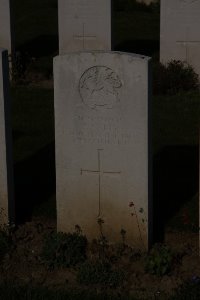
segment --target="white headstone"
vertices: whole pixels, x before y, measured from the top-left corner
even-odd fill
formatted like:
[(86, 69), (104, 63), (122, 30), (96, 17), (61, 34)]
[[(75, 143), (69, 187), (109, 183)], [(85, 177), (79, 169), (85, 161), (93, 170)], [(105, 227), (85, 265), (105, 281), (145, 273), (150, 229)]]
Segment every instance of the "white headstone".
[(58, 0), (59, 29), (59, 53), (64, 54), (68, 52), (87, 50), (111, 50), (111, 0)]
[(200, 75), (200, 0), (161, 0), (161, 24), (160, 47), (160, 59), (162, 63), (166, 63), (171, 60), (180, 60), (186, 62), (194, 67), (195, 71)]
[(9, 221), (13, 221), (14, 215), (14, 208), (13, 193), (14, 195), (13, 186), (13, 176), (12, 153), (11, 131), (10, 108), (9, 86), (8, 67), (8, 54), (6, 50), (0, 49), (0, 225), (7, 224)]
[(11, 15), (10, 0), (0, 0), (0, 47), (8, 50), (8, 53), (11, 54), (12, 46), (11, 26)]
[(148, 174), (148, 76), (149, 61), (147, 57), (116, 52), (84, 52), (55, 57), (54, 63), (55, 111), (57, 204), (57, 223), (59, 231), (73, 231), (75, 225), (79, 225), (88, 238), (97, 238), (101, 230), (109, 242), (122, 242), (121, 230), (126, 230), (125, 238), (126, 242), (140, 248), (148, 248), (148, 210), (149, 187)]

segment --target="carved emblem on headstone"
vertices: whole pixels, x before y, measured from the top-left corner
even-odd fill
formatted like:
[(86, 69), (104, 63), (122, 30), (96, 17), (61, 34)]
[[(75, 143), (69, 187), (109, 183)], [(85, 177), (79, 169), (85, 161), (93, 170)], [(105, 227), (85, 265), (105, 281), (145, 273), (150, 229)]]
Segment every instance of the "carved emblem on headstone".
[(116, 72), (110, 68), (105, 66), (93, 66), (85, 71), (82, 75), (79, 82), (79, 91), (83, 102), (88, 106), (93, 109), (102, 107), (108, 109), (112, 108), (116, 103), (120, 101), (119, 96), (119, 90), (122, 86), (122, 82)]

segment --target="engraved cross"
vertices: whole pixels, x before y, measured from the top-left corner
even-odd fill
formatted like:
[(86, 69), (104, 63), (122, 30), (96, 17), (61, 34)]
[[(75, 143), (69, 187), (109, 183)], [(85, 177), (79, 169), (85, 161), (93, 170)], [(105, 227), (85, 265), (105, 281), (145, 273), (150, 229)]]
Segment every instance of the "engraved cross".
[(102, 175), (107, 174), (121, 174), (121, 171), (115, 172), (117, 171), (106, 171), (102, 170), (101, 165), (101, 152), (104, 150), (102, 149), (97, 149), (98, 159), (98, 169), (96, 170), (82, 169), (81, 167), (81, 174), (82, 176), (84, 172), (89, 173), (99, 174), (98, 175), (98, 197), (99, 209), (98, 218), (101, 214), (101, 183)]
[(96, 36), (92, 36), (91, 34), (91, 36), (86, 34), (85, 31), (85, 25), (83, 22), (82, 27), (82, 34), (80, 35), (74, 35), (74, 39), (82, 40), (82, 45), (84, 50), (85, 48), (85, 40), (91, 40), (96, 38)]

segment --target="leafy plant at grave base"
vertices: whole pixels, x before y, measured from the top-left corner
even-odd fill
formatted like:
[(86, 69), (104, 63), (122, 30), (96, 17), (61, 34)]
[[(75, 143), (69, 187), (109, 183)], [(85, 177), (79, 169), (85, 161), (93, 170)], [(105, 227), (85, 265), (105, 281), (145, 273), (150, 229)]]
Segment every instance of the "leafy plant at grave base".
[(6, 229), (0, 227), (0, 262), (2, 261), (4, 257), (9, 251), (12, 243), (11, 238), (8, 233)]
[(195, 276), (190, 280), (188, 280), (183, 283), (175, 292), (175, 295), (170, 298), (170, 300), (199, 300), (200, 298), (200, 278)]
[[(4, 257), (10, 250), (12, 244), (12, 240), (11, 235), (13, 227), (11, 226), (9, 227), (8, 225), (4, 224), (5, 225), (0, 225), (0, 262), (2, 261)], [(3, 215), (4, 217), (4, 209), (1, 208), (0, 211), (0, 220)]]
[(168, 226), (172, 228), (176, 228), (176, 230), (180, 231), (198, 233), (199, 231), (199, 217), (198, 210), (196, 209), (198, 206), (198, 194), (195, 195), (195, 196), (183, 205), (176, 215), (172, 217), (169, 221), (167, 225)]
[(103, 228), (104, 220), (100, 218), (98, 218), (97, 221), (99, 227), (100, 235), (99, 239), (97, 241), (99, 256), (99, 258), (105, 258), (106, 256), (106, 249), (108, 249), (108, 241), (104, 235), (103, 232)]
[(123, 271), (119, 269), (113, 270), (112, 265), (108, 262), (104, 260), (100, 260), (98, 261), (87, 261), (83, 264), (81, 265), (77, 274), (77, 279), (78, 283), (88, 285), (94, 284), (98, 284), (103, 285), (107, 287), (114, 287), (121, 286), (125, 278), (125, 275)]
[(175, 60), (171, 60), (167, 65), (164, 65), (160, 63), (154, 63), (153, 66), (153, 93), (156, 94), (172, 95), (184, 91), (196, 90), (195, 91), (199, 90), (199, 78), (192, 67), (186, 63), (179, 61)]
[(174, 256), (172, 252), (169, 247), (163, 244), (162, 244), (159, 243), (154, 245), (150, 252), (146, 257), (145, 270), (147, 273), (154, 274), (158, 276), (162, 276), (167, 274), (171, 271), (173, 264), (174, 260)]
[(11, 73), (12, 81), (17, 84), (22, 83), (23, 83), (26, 76), (27, 69), (31, 62), (31, 59), (28, 53), (23, 53), (19, 51), (17, 51), (15, 56), (13, 60), (12, 59), (12, 64)]
[(64, 267), (68, 267), (77, 265), (78, 263), (82, 263), (86, 258), (87, 239), (80, 232), (70, 233), (57, 232), (53, 232), (46, 236), (42, 252), (41, 257), (43, 261), (49, 268)]
[(198, 219), (195, 218), (195, 219), (191, 216), (191, 212), (189, 212), (186, 208), (181, 215), (182, 222), (182, 226), (184, 226), (184, 231), (191, 231), (197, 233), (199, 232)]
[(111, 258), (113, 260), (111, 261), (116, 261), (121, 257), (124, 255), (130, 255), (132, 252), (132, 248), (128, 246), (128, 244), (126, 242), (126, 230), (122, 228), (120, 231), (121, 239), (122, 241), (119, 243), (115, 244), (114, 249), (113, 247), (114, 252)]

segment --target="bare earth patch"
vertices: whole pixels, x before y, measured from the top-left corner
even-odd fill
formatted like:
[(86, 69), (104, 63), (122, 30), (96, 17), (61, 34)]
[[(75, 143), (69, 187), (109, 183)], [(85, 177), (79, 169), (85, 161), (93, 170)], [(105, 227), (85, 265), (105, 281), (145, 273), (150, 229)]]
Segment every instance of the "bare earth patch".
[[(55, 222), (43, 219), (35, 218), (33, 221), (20, 226), (13, 234), (14, 247), (11, 252), (7, 254), (3, 262), (0, 267), (0, 281), (17, 283), (22, 285), (26, 284), (31, 285), (37, 285), (47, 287), (54, 289), (86, 288), (77, 283), (76, 277), (78, 266), (73, 268), (48, 269), (44, 264), (41, 257), (41, 252), (45, 235), (55, 230), (56, 226)], [(161, 295), (169, 295), (183, 282), (188, 279), (192, 279), (195, 275), (200, 277), (200, 272), (198, 234), (190, 232), (185, 232), (167, 231), (165, 235), (165, 243), (174, 251), (180, 254), (180, 261), (175, 264), (173, 270), (169, 275), (161, 276), (152, 275), (145, 272), (145, 254), (136, 252), (132, 249), (128, 248), (114, 260), (113, 264), (125, 271), (126, 275), (125, 281), (119, 289), (121, 292), (126, 291), (130, 295), (134, 295), (141, 299), (144, 299)], [(88, 258), (92, 260), (94, 256), (99, 257), (90, 244), (88, 250)], [(111, 257), (112, 252), (116, 255), (115, 247), (110, 247)], [(101, 289), (97, 285), (96, 290)]]

